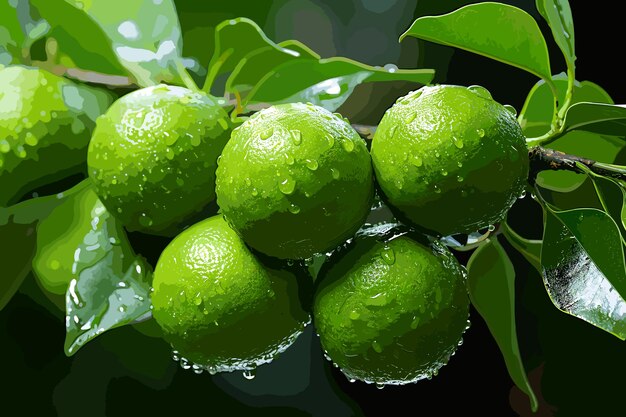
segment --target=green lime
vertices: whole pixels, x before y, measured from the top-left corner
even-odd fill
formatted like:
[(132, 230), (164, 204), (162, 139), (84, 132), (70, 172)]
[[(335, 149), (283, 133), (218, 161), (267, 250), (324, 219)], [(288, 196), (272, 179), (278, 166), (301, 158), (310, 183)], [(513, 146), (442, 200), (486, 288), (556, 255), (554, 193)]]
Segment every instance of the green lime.
[(89, 174), (103, 203), (112, 214), (119, 218), (128, 230), (163, 235), (174, 235), (185, 226), (202, 217), (201, 211), (215, 212), (215, 172), (217, 159), (229, 137), (231, 125), (227, 114), (213, 97), (181, 87), (159, 85), (135, 91), (116, 101), (98, 121), (89, 148), (88, 158)]
[(314, 323), (326, 353), (348, 378), (381, 385), (410, 383), (435, 375), (455, 351), (467, 326), (469, 302), (466, 290), (464, 269), (448, 249), (438, 242), (424, 244), (395, 231), (391, 225), (381, 224), (360, 232), (353, 246), (327, 269), (320, 272), (321, 285), (315, 296), (314, 309)]
[(10, 205), (16, 202), (28, 192), (40, 186), (46, 185), (70, 175), (82, 171), (90, 136), (96, 119), (110, 103), (109, 95), (94, 89), (79, 85), (44, 70), (20, 66), (10, 66), (0, 70), (0, 206)]
[(268, 255), (285, 259), (302, 259), (335, 247), (354, 234), (362, 224), (368, 213), (373, 195), (373, 186), (371, 160), (364, 141), (345, 119), (311, 104), (294, 103), (279, 105), (260, 111), (234, 130), (231, 140), (224, 149), (217, 171), (217, 183), (218, 204), (227, 220), (250, 246)]
[(185, 364), (193, 363), (196, 370), (206, 369), (213, 372), (253, 369), (257, 366), (268, 362), (291, 345), (309, 321), (309, 316), (302, 308), (299, 300), (296, 276), (286, 270), (275, 270), (263, 265), (250, 251), (245, 244), (220, 216), (214, 216), (192, 226), (180, 234), (166, 247), (158, 261), (154, 275), (152, 299), (154, 317), (164, 332), (164, 337), (183, 358)]
[(431, 87), (424, 87), (401, 98), (386, 112), (374, 136), (371, 153), (377, 181), (390, 205), (399, 211), (398, 215), (410, 223), (443, 235), (474, 232), (500, 221), (515, 201), (523, 192), (528, 175), (529, 159), (524, 136), (513, 112), (495, 101), (486, 89), (478, 86), (465, 87), (443, 85)]

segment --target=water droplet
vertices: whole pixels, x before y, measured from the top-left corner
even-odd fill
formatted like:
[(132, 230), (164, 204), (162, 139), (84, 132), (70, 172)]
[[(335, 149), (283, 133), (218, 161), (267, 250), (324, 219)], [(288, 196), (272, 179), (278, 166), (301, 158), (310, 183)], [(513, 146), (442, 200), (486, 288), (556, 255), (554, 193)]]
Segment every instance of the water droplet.
[(352, 378), (350, 378), (347, 380), (351, 383), (357, 382), (356, 381), (356, 379)]
[(453, 138), (453, 142), (456, 147), (460, 149), (462, 149), (464, 145), (462, 139), (458, 138), (455, 136)]
[(311, 170), (313, 171), (317, 170), (319, 165), (316, 159), (307, 159), (306, 162), (306, 167)]
[(441, 193), (441, 189), (436, 185), (434, 185), (434, 192), (438, 194)]
[(397, 125), (393, 125), (389, 130), (389, 137), (392, 138), (395, 134), (397, 129)]
[(457, 176), (457, 181), (459, 182), (463, 182), (464, 180), (465, 179), (461, 176)]
[(194, 299), (194, 305), (199, 306), (201, 305), (203, 300), (202, 299), (198, 294)]
[(504, 104), (504, 108), (512, 114), (513, 116), (517, 116), (517, 112), (515, 108), (511, 105), (507, 105), (509, 104), (505, 105)]
[(199, 146), (201, 143), (201, 137), (196, 135), (197, 136), (191, 136), (190, 142), (192, 146)]
[(333, 136), (329, 134), (329, 135), (326, 136), (327, 144), (328, 142), (328, 147), (329, 149), (333, 147), (334, 146), (335, 140)]
[(415, 112), (411, 112), (404, 120), (405, 123), (408, 124), (412, 122), (416, 119), (417, 115), (417, 113)]
[(491, 232), (495, 231), (496, 227), (495, 225), (491, 224), (488, 227), (488, 231)]
[(436, 150), (434, 154), (435, 156), (435, 157), (439, 158), (440, 157), (440, 153), (437, 151)]
[(411, 161), (412, 164), (416, 167), (420, 167), (423, 165), (423, 161), (421, 157), (416, 155), (413, 155)]
[(528, 192), (524, 189), (518, 197), (518, 199), (524, 199), (526, 197), (527, 193)]
[(300, 145), (302, 138), (301, 132), (298, 130), (291, 130), (290, 133), (290, 135), (295, 145)]
[(389, 64), (385, 64), (383, 68), (388, 72), (391, 73), (395, 73), (398, 69), (398, 68), (395, 64), (391, 63), (387, 63)]
[(259, 136), (261, 140), (266, 140), (270, 138), (274, 133), (274, 130), (270, 128), (270, 129), (261, 132)]
[(193, 366), (192, 364), (192, 369), (195, 374), (202, 374), (204, 370), (203, 369), (203, 368), (198, 365), (194, 364)]
[(484, 129), (477, 129), (477, 131), (476, 131), (479, 137), (484, 137), (485, 133)]
[(245, 370), (243, 373), (243, 377), (247, 380), (251, 380), (255, 378), (256, 374), (255, 370)]
[(252, 185), (251, 184), (251, 182), (250, 178), (245, 178), (245, 184), (248, 186)]
[(463, 165), (463, 164), (460, 160), (458, 163), (457, 161), (457, 165), (460, 169)]
[(411, 329), (416, 329), (418, 326), (420, 321), (420, 317), (415, 316), (412, 321), (410, 325)]
[(382, 353), (383, 350), (381, 345), (380, 344), (380, 343), (375, 340), (374, 340), (371, 345), (373, 350), (378, 353)]
[(386, 264), (389, 265), (393, 265), (395, 262), (395, 254), (394, 249), (388, 246), (386, 246), (382, 249), (381, 253), (381, 257)]
[(293, 165), (295, 161), (293, 156), (287, 153), (284, 154), (284, 155), (287, 165)]
[(457, 344), (459, 347), (463, 345), (464, 341), (462, 337), (458, 342)]
[(339, 170), (335, 169), (336, 168), (331, 168), (331, 174), (334, 180), (335, 179), (339, 179), (340, 175), (340, 174)]
[(9, 152), (11, 148), (9, 144), (6, 140), (2, 140), (4, 141), (0, 141), (0, 152), (4, 153), (8, 153)]
[(463, 197), (467, 197), (468, 194), (466, 190), (462, 190), (461, 192), (461, 196)]
[(177, 362), (180, 360), (180, 356), (178, 351), (174, 350), (173, 352), (172, 350), (172, 359)]
[(442, 168), (441, 173), (443, 176), (447, 176), (448, 174), (448, 173), (444, 168), (443, 170)]
[(475, 93), (481, 97), (488, 99), (492, 99), (492, 97), (489, 91), (485, 88), (481, 86), (475, 85), (473, 85), (468, 87), (468, 91), (469, 90)]
[(255, 188), (253, 188), (251, 192), (252, 196), (257, 196), (258, 194), (258, 190)]
[(293, 193), (295, 189), (295, 180), (289, 178), (285, 178), (279, 185), (279, 190), (284, 194), (289, 195)]
[(354, 144), (351, 139), (346, 139), (342, 141), (342, 146), (346, 152), (352, 152), (354, 149)]
[(139, 224), (144, 227), (149, 227), (153, 224), (153, 220), (144, 213), (141, 213), (138, 220)]
[(349, 317), (352, 320), (356, 320), (360, 317), (360, 313), (358, 311), (354, 310), (350, 312)]
[(383, 389), (385, 388), (385, 384), (381, 383), (376, 383), (376, 388), (379, 389)]
[(30, 132), (28, 132), (25, 137), (25, 143), (30, 146), (36, 146), (38, 142), (38, 139)]
[(165, 144), (168, 146), (173, 146), (177, 141), (179, 137), (177, 134), (172, 134), (172, 135), (168, 132), (163, 132), (163, 134), (165, 137)]
[(300, 207), (292, 203), (289, 207), (288, 210), (293, 214), (298, 214), (300, 211), (301, 210)]

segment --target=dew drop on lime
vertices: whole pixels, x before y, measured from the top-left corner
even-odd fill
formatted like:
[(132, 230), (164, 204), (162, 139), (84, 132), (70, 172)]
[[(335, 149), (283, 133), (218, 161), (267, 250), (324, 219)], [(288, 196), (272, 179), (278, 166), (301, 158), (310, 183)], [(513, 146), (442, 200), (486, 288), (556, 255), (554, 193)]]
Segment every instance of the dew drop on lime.
[(344, 139), (346, 140), (342, 141), (342, 146), (346, 152), (352, 152), (354, 149), (354, 143), (349, 139)]
[(295, 161), (293, 156), (287, 153), (284, 154), (284, 155), (287, 165), (293, 165)]
[(420, 156), (414, 155), (411, 160), (411, 163), (416, 167), (420, 167), (423, 165), (423, 161), (421, 157)]
[(416, 119), (417, 115), (417, 113), (415, 112), (411, 112), (404, 120), (405, 123), (408, 124), (412, 122)]
[(4, 140), (0, 142), (0, 152), (4, 153), (8, 153), (9, 152), (11, 148), (9, 144), (6, 140)]
[(382, 347), (378, 341), (374, 340), (371, 345), (373, 350), (378, 353), (382, 353), (383, 350)]
[(507, 105), (509, 104), (503, 106), (506, 110), (510, 112), (513, 116), (517, 116), (517, 112), (515, 108), (511, 105)]
[(389, 136), (390, 138), (394, 136), (396, 132), (397, 128), (397, 125), (393, 125), (393, 127), (392, 125), (389, 131)]
[(302, 136), (301, 131), (297, 130), (291, 130), (290, 133), (291, 138), (293, 141), (295, 145), (300, 145), (300, 144), (302, 140)]
[(459, 182), (463, 182), (464, 180), (465, 179), (461, 176), (457, 176), (457, 181)]
[(495, 225), (491, 224), (488, 227), (488, 231), (491, 232), (495, 231), (496, 228)]
[(251, 192), (252, 196), (257, 196), (258, 194), (258, 190), (255, 188), (253, 188)]
[(306, 167), (311, 170), (314, 171), (318, 169), (319, 165), (316, 159), (307, 159), (306, 162)]
[(352, 320), (356, 320), (360, 317), (360, 313), (358, 311), (354, 310), (352, 310), (349, 314), (349, 318)]
[(328, 149), (332, 148), (334, 146), (335, 140), (333, 136), (329, 134), (330, 135), (326, 135), (326, 140), (328, 145)]
[(462, 139), (458, 138), (455, 136), (453, 138), (453, 142), (456, 147), (460, 149), (462, 149), (464, 145)]
[(481, 86), (475, 85), (473, 85), (468, 87), (468, 91), (469, 90), (486, 99), (492, 99), (492, 97), (489, 91), (485, 88)]
[(274, 131), (273, 129), (269, 129), (260, 133), (260, 135), (259, 135), (261, 140), (266, 140), (268, 139), (273, 135)]
[(139, 217), (139, 224), (144, 227), (149, 227), (153, 224), (153, 220), (148, 216), (147, 217), (146, 213), (142, 213)]
[(251, 182), (250, 178), (246, 177), (244, 181), (246, 182), (244, 183), (248, 186), (251, 186)]
[(477, 131), (476, 131), (479, 137), (484, 137), (485, 133), (484, 129), (480, 128), (482, 129), (477, 129)]
[(460, 160), (459, 162), (458, 160), (457, 165), (459, 168), (463, 167), (463, 164)]
[(295, 180), (289, 178), (285, 178), (279, 185), (279, 190), (284, 194), (289, 195), (293, 193), (295, 189)]
[(381, 257), (386, 264), (389, 265), (393, 265), (395, 262), (395, 253), (393, 249), (390, 247), (386, 246), (382, 249), (381, 253)]
[(335, 169), (336, 168), (331, 168), (331, 174), (334, 180), (335, 179), (339, 179), (340, 175), (340, 174), (339, 170)]
[(256, 374), (254, 370), (245, 370), (243, 373), (243, 377), (247, 380), (252, 380), (255, 378)]
[(385, 384), (383, 383), (376, 383), (376, 388), (379, 389), (383, 389), (385, 388)]
[(434, 185), (434, 192), (438, 194), (441, 193), (441, 189), (436, 185)]
[(443, 170), (442, 168), (441, 173), (443, 176), (447, 176), (448, 174), (448, 173), (444, 168)]
[(420, 318), (416, 316), (415, 316), (411, 322), (410, 324), (410, 328), (412, 329), (416, 329), (418, 327), (420, 320)]

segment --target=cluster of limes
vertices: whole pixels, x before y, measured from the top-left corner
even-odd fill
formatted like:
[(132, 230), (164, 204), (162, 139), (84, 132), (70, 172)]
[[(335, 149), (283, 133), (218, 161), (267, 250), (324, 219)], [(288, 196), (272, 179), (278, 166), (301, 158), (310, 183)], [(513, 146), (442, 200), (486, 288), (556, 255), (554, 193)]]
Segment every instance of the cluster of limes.
[[(281, 104), (259, 111), (237, 126), (212, 96), (180, 87), (161, 85), (138, 90), (118, 99), (98, 121), (87, 150), (89, 175), (102, 204), (130, 230), (175, 237), (161, 255), (155, 269), (152, 295), (153, 315), (175, 352), (198, 371), (250, 371), (287, 349), (312, 319), (327, 355), (350, 378), (380, 385), (411, 383), (435, 374), (456, 350), (467, 324), (469, 304), (465, 286), (465, 270), (438, 238), (445, 235), (474, 232), (501, 220), (523, 188), (529, 170), (526, 143), (513, 112), (493, 100), (485, 88), (442, 85), (422, 88), (399, 99), (385, 114), (369, 147), (345, 118), (315, 105), (302, 103)], [(306, 260), (321, 252), (330, 256), (316, 279), (312, 303), (304, 300), (302, 288), (311, 286), (312, 278), (283, 260)], [(393, 212), (396, 222), (372, 225), (365, 223), (377, 192)], [(340, 244), (348, 248), (333, 252)]]

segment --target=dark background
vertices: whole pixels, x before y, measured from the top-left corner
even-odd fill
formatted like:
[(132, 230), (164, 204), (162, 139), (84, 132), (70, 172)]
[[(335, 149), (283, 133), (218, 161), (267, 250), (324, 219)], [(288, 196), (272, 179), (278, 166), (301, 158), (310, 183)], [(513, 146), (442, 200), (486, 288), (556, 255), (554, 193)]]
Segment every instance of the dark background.
[[(466, 333), (463, 346), (434, 379), (403, 387), (387, 387), (382, 390), (360, 383), (350, 383), (323, 358), (317, 339), (310, 329), (277, 362), (260, 368), (255, 379), (247, 382), (240, 374), (211, 376), (181, 370), (169, 358), (168, 345), (151, 336), (150, 324), (120, 329), (102, 335), (70, 359), (63, 355), (64, 326), (62, 313), (47, 300), (30, 276), (9, 305), (0, 314), (0, 357), (4, 359), (3, 385), (0, 389), (0, 415), (76, 416), (179, 415), (190, 413), (197, 415), (345, 416), (413, 414), (460, 415), (530, 415), (527, 399), (512, 385), (500, 353), (481, 318), (472, 310), (472, 326)], [(298, 0), (268, 2), (198, 1), (176, 1), (185, 38), (185, 54), (197, 57), (200, 63), (208, 63), (213, 26), (225, 19), (244, 15), (258, 22), (272, 40), (299, 39), (324, 56), (347, 56), (376, 66), (392, 62), (403, 68), (422, 67), (438, 69), (436, 82), (465, 85), (479, 84), (489, 89), (497, 101), (514, 105), (519, 110), (536, 77), (519, 70), (473, 54), (408, 39), (398, 45), (397, 38), (417, 16), (447, 12), (469, 2), (446, 0), (368, 0), (322, 1)], [(533, 385), (541, 401), (539, 416), (615, 415), (623, 410), (624, 376), (626, 366), (624, 344), (615, 337), (556, 310), (546, 294), (540, 277), (514, 251), (509, 251), (516, 268), (518, 330), (521, 351)], [(609, 8), (609, 2), (571, 1), (576, 33), (578, 80), (592, 80), (605, 88), (618, 104), (626, 102), (621, 61), (623, 32), (622, 14)], [(383, 112), (399, 96), (410, 90), (411, 86), (397, 83), (362, 87), (340, 110), (354, 122), (376, 124)], [(541, 212), (528, 197), (512, 208), (511, 215), (532, 234), (540, 232)], [(511, 1), (537, 18), (550, 47), (553, 74), (565, 68), (547, 27), (534, 9), (534, 1)], [(163, 242), (143, 238), (144, 251), (157, 253)]]

